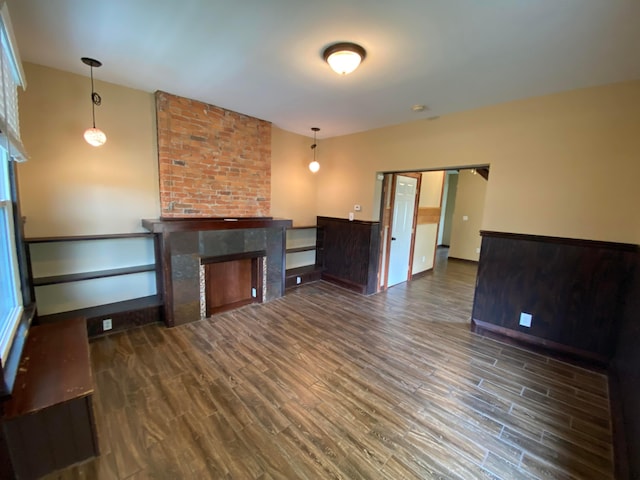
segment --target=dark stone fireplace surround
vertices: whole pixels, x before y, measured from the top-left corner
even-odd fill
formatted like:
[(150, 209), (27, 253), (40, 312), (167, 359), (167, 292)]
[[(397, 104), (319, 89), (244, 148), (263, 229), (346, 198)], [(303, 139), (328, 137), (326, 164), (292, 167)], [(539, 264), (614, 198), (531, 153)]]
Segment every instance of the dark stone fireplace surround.
[(291, 226), (291, 220), (277, 219), (270, 217), (244, 217), (240, 218), (172, 218), (148, 219), (142, 220), (142, 225), (148, 230), (158, 235), (158, 245), (162, 266), (158, 281), (158, 290), (163, 293), (165, 322), (169, 327), (201, 319), (201, 302), (200, 267), (203, 260), (218, 257), (262, 250), (266, 252), (265, 267), (266, 271), (265, 288), (263, 301), (267, 302), (282, 296), (284, 292), (285, 276), (285, 242), (286, 228)]

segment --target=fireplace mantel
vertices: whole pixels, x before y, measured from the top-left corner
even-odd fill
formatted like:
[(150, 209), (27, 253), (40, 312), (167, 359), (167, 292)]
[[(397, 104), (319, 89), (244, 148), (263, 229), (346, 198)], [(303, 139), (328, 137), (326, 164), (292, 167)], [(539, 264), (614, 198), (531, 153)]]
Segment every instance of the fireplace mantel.
[(185, 231), (200, 231), (219, 230), (242, 229), (271, 228), (287, 228), (292, 226), (292, 220), (269, 217), (234, 217), (230, 218), (214, 217), (185, 217), (181, 218), (169, 217), (170, 218), (148, 219), (142, 219), (142, 226), (153, 233), (165, 233)]
[(263, 301), (269, 301), (279, 297), (284, 293), (285, 275), (285, 245), (286, 229), (292, 225), (291, 220), (268, 217), (237, 217), (233, 218), (197, 217), (146, 219), (141, 220), (143, 227), (157, 235), (162, 267), (157, 280), (162, 292), (164, 319), (167, 326), (173, 326), (201, 319), (200, 266), (211, 261), (212, 256), (222, 259), (229, 255), (238, 256), (249, 252), (264, 251), (264, 266), (265, 276)]

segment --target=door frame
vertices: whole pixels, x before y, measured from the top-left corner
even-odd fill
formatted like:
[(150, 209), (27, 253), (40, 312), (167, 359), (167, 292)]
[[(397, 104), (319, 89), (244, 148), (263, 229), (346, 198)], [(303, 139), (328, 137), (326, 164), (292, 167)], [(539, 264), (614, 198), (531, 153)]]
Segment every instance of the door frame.
[(384, 281), (381, 286), (379, 282), (379, 291), (383, 291), (388, 289), (388, 279), (393, 220), (395, 207), (396, 187), (396, 181), (398, 176), (403, 176), (417, 179), (412, 226), (410, 246), (409, 261), (407, 268), (407, 277), (406, 281), (411, 281), (411, 277), (415, 243), (416, 228), (422, 176), (421, 172), (395, 172), (391, 174), (385, 174), (385, 179), (389, 177), (390, 181), (384, 181), (382, 194), (383, 202), (383, 207), (387, 188), (391, 188), (390, 207), (390, 213), (388, 217), (388, 231), (386, 241), (384, 246), (385, 250)]

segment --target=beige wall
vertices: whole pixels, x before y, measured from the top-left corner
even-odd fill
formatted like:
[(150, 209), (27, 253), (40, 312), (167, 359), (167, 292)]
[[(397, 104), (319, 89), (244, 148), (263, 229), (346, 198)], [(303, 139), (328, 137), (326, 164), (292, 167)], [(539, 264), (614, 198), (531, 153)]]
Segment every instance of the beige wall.
[[(320, 172), (312, 176), (307, 169), (311, 139), (274, 128), (272, 135), (272, 214), (302, 224), (314, 223), (316, 214), (346, 218), (356, 203), (362, 205), (362, 211), (355, 214), (357, 219), (378, 220), (379, 206), (376, 195), (376, 171), (411, 171), (488, 164), (492, 165), (481, 229), (636, 243), (640, 243), (640, 222), (636, 221), (640, 192), (636, 185), (640, 174), (640, 81), (636, 81), (524, 100), (366, 132), (319, 141)], [(105, 146), (93, 149), (82, 140), (82, 132), (90, 123), (89, 78), (25, 63), (29, 90), (20, 98), (22, 138), (32, 159), (19, 167), (21, 198), (28, 236), (125, 232), (141, 231), (140, 218), (159, 216), (154, 106), (152, 94), (97, 81), (96, 88), (103, 98), (103, 105), (97, 108), (97, 124), (110, 138)], [(615, 174), (616, 188), (610, 187)]]
[(345, 218), (354, 199), (363, 205), (362, 219), (378, 219), (378, 205), (374, 203), (375, 171), (418, 170), (491, 164), (491, 175), (487, 190), (482, 228), (490, 230), (635, 243), (640, 243), (640, 224), (637, 220), (637, 207), (640, 203), (640, 191), (637, 187), (640, 170), (640, 81), (573, 91), (535, 98), (444, 116), (435, 120), (423, 120), (323, 141), (324, 174), (318, 177), (318, 214)]
[(483, 211), (488, 183), (484, 178), (477, 174), (473, 174), (470, 170), (461, 170), (458, 176), (457, 191), (454, 211), (452, 217), (449, 257), (479, 261), (479, 249), (481, 245), (480, 233), (483, 217)]
[[(432, 223), (430, 224), (418, 224), (416, 230), (413, 261), (412, 268), (412, 274), (414, 274), (431, 269), (434, 265), (434, 257), (437, 241), (437, 237), (438, 223)], [(440, 203), (442, 194), (444, 171), (422, 172), (419, 207), (440, 207)]]
[[(22, 214), (28, 218), (25, 228), (27, 237), (41, 236), (122, 233), (143, 231), (139, 220), (159, 216), (159, 204), (154, 104), (152, 94), (95, 80), (95, 89), (102, 97), (102, 106), (96, 108), (96, 125), (107, 134), (107, 143), (99, 148), (89, 146), (84, 140), (82, 134), (91, 124), (90, 78), (35, 65), (24, 63), (28, 89), (19, 99), (22, 139), (30, 159), (18, 167)], [(94, 75), (99, 78), (99, 68)]]
[(321, 160), (321, 170), (314, 174), (308, 169), (308, 165), (312, 158), (312, 151), (310, 147), (313, 142), (311, 138), (295, 134), (272, 126), (272, 160), (271, 171), (272, 175), (271, 192), (271, 216), (292, 219), (294, 226), (316, 225), (316, 205), (317, 179), (326, 170)]
[(419, 202), (419, 207), (440, 207), (443, 185), (444, 171), (432, 171), (430, 172), (423, 172), (421, 176), (421, 186)]
[(445, 192), (443, 197), (442, 212), (440, 223), (439, 237), (439, 245), (443, 245), (450, 246), (451, 238), (451, 226), (453, 218), (453, 214), (455, 207), (455, 199), (457, 191), (458, 175), (457, 173), (449, 173), (446, 175)]
[[(363, 139), (361, 134), (323, 140), (319, 147), (322, 151), (321, 169), (318, 176), (317, 199), (317, 215), (341, 218), (348, 218), (348, 213), (354, 211), (352, 207), (356, 204), (361, 205), (362, 210), (354, 213), (354, 219), (359, 220), (379, 220), (381, 182), (377, 177), (376, 172), (386, 170), (393, 171), (393, 168), (376, 168), (378, 164), (372, 162), (379, 155), (370, 150), (367, 144), (368, 135)], [(389, 165), (393, 165), (393, 157), (383, 158)], [(370, 139), (378, 145), (382, 145), (374, 136)], [(407, 171), (418, 171), (422, 169), (403, 169)]]

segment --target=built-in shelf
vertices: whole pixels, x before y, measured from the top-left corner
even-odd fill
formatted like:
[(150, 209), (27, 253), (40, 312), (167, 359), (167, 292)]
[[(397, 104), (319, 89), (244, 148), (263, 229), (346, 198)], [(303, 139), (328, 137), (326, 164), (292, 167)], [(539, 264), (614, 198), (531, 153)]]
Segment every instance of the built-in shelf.
[[(287, 240), (290, 245), (297, 245), (284, 249), (287, 256), (287, 266), (285, 274), (285, 289), (290, 289), (303, 284), (319, 280), (322, 272), (322, 246), (321, 236), (322, 230), (315, 225), (305, 225), (303, 226), (295, 226), (287, 228)], [(311, 235), (297, 234), (294, 232), (300, 232), (304, 230), (309, 230)], [(307, 252), (314, 252), (313, 256), (309, 255), (306, 257), (298, 255)], [(301, 262), (309, 262), (300, 266)]]
[[(38, 304), (37, 323), (48, 323), (81, 316), (86, 319), (89, 335), (93, 336), (161, 320), (162, 297), (133, 277), (123, 280), (107, 280), (114, 277), (122, 277), (154, 271), (156, 288), (161, 280), (157, 234), (145, 232), (139, 233), (63, 236), (29, 238), (25, 240), (29, 251), (32, 293)], [(55, 299), (58, 291), (77, 295), (76, 308), (56, 313), (59, 309)], [(139, 247), (130, 248), (138, 243), (121, 243), (131, 239), (153, 240), (154, 263), (149, 263), (150, 259), (147, 254), (141, 254), (147, 247), (139, 251)], [(81, 263), (85, 271), (33, 277), (38, 274), (36, 266), (40, 266), (41, 273), (52, 273), (49, 264), (56, 265), (60, 271), (78, 269), (74, 259), (84, 258), (89, 260)], [(141, 259), (141, 264), (115, 268), (102, 268), (117, 264), (135, 263)], [(87, 284), (82, 287), (72, 284), (84, 281), (95, 281), (104, 283)], [(112, 294), (105, 297), (103, 289), (105, 285), (110, 285)], [(70, 245), (48, 247), (42, 244), (61, 244), (62, 242)], [(126, 286), (141, 287), (135, 294)], [(147, 295), (131, 299), (132, 294)], [(118, 256), (119, 252), (127, 253), (124, 257)], [(98, 258), (96, 263), (93, 258), (94, 252)], [(122, 293), (116, 288), (122, 284)], [(84, 296), (88, 290), (93, 296)], [(110, 322), (102, 324), (108, 318)]]
[(128, 300), (68, 311), (46, 315), (38, 316), (39, 323), (47, 323), (79, 317), (90, 319), (102, 317), (113, 316), (130, 312), (162, 306), (163, 302), (160, 294), (150, 296), (137, 298)]
[[(89, 337), (93, 338), (153, 323), (161, 323), (163, 319), (163, 302), (161, 294), (155, 295), (79, 309), (52, 314), (38, 316), (38, 324), (43, 324), (60, 321), (76, 317), (81, 317), (85, 319)], [(105, 329), (105, 319), (112, 328)]]
[(146, 272), (151, 271), (155, 271), (155, 264), (150, 264), (148, 265), (144, 265), (97, 271), (76, 273), (52, 276), (36, 278), (33, 279), (33, 286), (41, 286), (72, 282), (123, 275)]
[(320, 280), (322, 271), (322, 267), (319, 265), (309, 265), (286, 270), (285, 281), (285, 288), (288, 289), (301, 285), (315, 281)]

